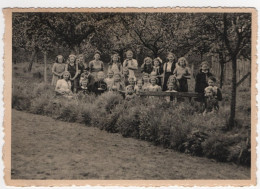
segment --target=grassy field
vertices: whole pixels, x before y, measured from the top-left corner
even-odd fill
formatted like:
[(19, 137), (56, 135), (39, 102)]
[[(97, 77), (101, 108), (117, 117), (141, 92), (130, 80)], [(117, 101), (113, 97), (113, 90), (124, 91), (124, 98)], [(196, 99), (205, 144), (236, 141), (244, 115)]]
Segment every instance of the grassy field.
[(177, 179), (250, 179), (250, 168), (233, 164), (222, 163), (202, 157), (196, 157), (174, 151), (170, 149), (165, 149), (160, 146), (155, 146), (147, 142), (130, 138), (124, 138), (119, 134), (106, 132), (94, 127), (86, 127), (84, 124), (61, 122), (45, 116), (35, 115), (19, 111), (13, 110), (12, 115), (12, 179), (131, 179), (168, 179), (172, 180)]

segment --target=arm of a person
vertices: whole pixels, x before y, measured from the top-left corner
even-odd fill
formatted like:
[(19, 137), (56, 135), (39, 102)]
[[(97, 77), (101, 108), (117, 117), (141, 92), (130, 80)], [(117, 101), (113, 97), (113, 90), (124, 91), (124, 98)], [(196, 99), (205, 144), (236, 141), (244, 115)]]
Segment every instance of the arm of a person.
[(218, 87), (217, 92), (217, 100), (220, 101), (222, 100), (222, 93), (220, 89)]
[(57, 76), (59, 76), (59, 74), (55, 71), (56, 69), (56, 64), (55, 62), (52, 68), (52, 73)]
[(136, 60), (132, 60), (133, 65), (129, 64), (128, 65), (128, 69), (135, 70), (139, 69), (138, 68), (138, 64)]
[(101, 60), (101, 71), (104, 71), (104, 64)]
[(90, 74), (93, 70), (93, 62), (91, 62), (93, 61), (89, 62), (89, 68)]
[(141, 66), (141, 72), (142, 74), (145, 70), (144, 71), (145, 64), (144, 62)]
[(60, 93), (58, 94), (62, 94), (64, 93), (60, 90), (61, 84), (61, 80), (58, 80), (55, 88), (55, 92)]
[(186, 67), (186, 73), (183, 77), (187, 79), (191, 79), (191, 73), (190, 68)]
[(66, 64), (65, 67), (65, 71), (68, 71), (68, 64)]

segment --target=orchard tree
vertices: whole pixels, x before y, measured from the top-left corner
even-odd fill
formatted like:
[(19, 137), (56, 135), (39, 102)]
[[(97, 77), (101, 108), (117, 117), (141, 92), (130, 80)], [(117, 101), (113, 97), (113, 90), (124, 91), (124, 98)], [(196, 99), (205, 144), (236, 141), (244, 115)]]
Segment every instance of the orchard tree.
[[(215, 29), (218, 34), (218, 40), (222, 40), (227, 50), (227, 56), (230, 57), (232, 65), (232, 80), (231, 99), (230, 110), (229, 127), (233, 127), (235, 123), (236, 100), (237, 76), (237, 60), (242, 53), (251, 52), (251, 18), (251, 14), (247, 13), (224, 13), (222, 14), (208, 15), (208, 23)], [(249, 48), (250, 50), (245, 50)]]

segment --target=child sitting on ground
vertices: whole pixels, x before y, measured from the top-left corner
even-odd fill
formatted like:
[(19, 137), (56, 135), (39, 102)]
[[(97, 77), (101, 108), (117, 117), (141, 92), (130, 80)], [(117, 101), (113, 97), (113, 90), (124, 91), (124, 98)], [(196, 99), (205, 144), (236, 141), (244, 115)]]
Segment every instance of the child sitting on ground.
[(136, 96), (136, 94), (134, 92), (134, 86), (130, 85), (126, 87), (126, 94), (125, 99), (128, 100), (134, 99)]
[(104, 81), (106, 82), (107, 86), (107, 87), (109, 90), (112, 86), (114, 82), (114, 77), (113, 79), (114, 73), (112, 70), (109, 70), (108, 73), (107, 77), (108, 75), (107, 79), (106, 77)]
[(123, 82), (121, 80), (121, 74), (119, 73), (115, 73), (114, 76), (114, 80), (112, 85), (109, 90), (112, 91), (123, 92), (125, 88)]
[(133, 85), (131, 86), (135, 87), (135, 78), (131, 77), (129, 77), (128, 82), (129, 80), (129, 85)]
[(213, 113), (217, 111), (218, 111), (219, 107), (218, 105), (218, 101), (215, 97), (214, 90), (212, 86), (208, 86), (210, 87), (205, 88), (205, 109), (203, 113), (203, 117), (204, 116), (208, 113)]
[(84, 95), (89, 94), (90, 89), (88, 87), (88, 83), (89, 83), (88, 79), (84, 79), (83, 81), (82, 79), (81, 86), (81, 91)]
[(104, 77), (104, 72), (101, 71), (97, 73), (97, 82), (96, 80), (93, 87), (93, 91), (94, 91), (96, 95), (99, 95), (103, 93), (107, 90), (107, 85), (105, 81), (104, 82), (105, 75)]
[(148, 73), (149, 74), (153, 71), (152, 60), (150, 57), (146, 57), (144, 60), (144, 62), (141, 66), (141, 73)]

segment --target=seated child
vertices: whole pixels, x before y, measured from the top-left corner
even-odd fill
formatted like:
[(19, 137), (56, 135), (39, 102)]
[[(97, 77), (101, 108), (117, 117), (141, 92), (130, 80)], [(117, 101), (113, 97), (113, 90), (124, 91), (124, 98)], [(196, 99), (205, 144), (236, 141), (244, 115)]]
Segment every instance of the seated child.
[(121, 80), (121, 74), (119, 73), (115, 73), (114, 76), (114, 80), (112, 85), (109, 90), (112, 91), (123, 92), (125, 89), (123, 82)]
[(128, 68), (124, 68), (123, 71), (123, 75), (122, 80), (124, 84), (124, 86), (128, 86), (129, 84), (128, 77), (129, 79), (129, 72)]
[(135, 78), (131, 77), (129, 77), (128, 82), (129, 80), (129, 85), (132, 85), (134, 88), (135, 84)]
[(61, 95), (68, 98), (72, 98), (73, 96), (73, 94), (71, 88), (71, 81), (69, 80), (70, 78), (70, 73), (67, 71), (66, 70), (63, 74), (63, 79), (59, 79), (57, 82), (55, 89), (56, 94)]
[(141, 73), (148, 73), (149, 74), (153, 71), (152, 60), (150, 57), (146, 57), (144, 60), (144, 62), (141, 66)]
[(83, 81), (82, 79), (81, 86), (81, 90), (84, 95), (89, 93), (90, 89), (88, 87), (88, 79), (84, 79)]
[(109, 90), (112, 86), (114, 82), (114, 77), (113, 79), (114, 73), (112, 70), (109, 70), (108, 72), (108, 76), (109, 77), (105, 78), (104, 82), (105, 81), (107, 85), (107, 87)]
[(95, 81), (94, 76), (90, 73), (88, 68), (86, 68), (82, 71), (84, 72), (80, 75), (80, 79), (79, 83), (81, 87), (82, 83), (83, 82), (81, 81), (86, 80), (88, 81), (87, 86), (89, 91), (91, 91), (91, 90), (93, 86)]
[(143, 89), (143, 81), (139, 79), (137, 82), (137, 84), (134, 88), (135, 93), (138, 95), (140, 94), (138, 93), (143, 91), (142, 87)]
[(177, 91), (179, 91), (179, 83), (176, 77), (177, 76), (171, 75), (168, 80), (167, 85), (170, 83), (174, 84), (173, 85), (173, 89)]
[(219, 107), (218, 105), (218, 101), (215, 97), (214, 90), (212, 86), (208, 86), (210, 87), (205, 88), (205, 109), (203, 113), (203, 117), (204, 116), (208, 113), (213, 113), (217, 111), (218, 111)]
[(103, 93), (107, 90), (107, 85), (105, 81), (104, 80), (104, 72), (101, 71), (97, 73), (97, 82), (96, 80), (93, 87), (93, 91), (94, 91), (96, 95), (99, 95)]
[[(174, 88), (174, 84), (171, 82), (169, 82), (168, 85), (168, 90), (165, 92), (177, 92)], [(173, 101), (173, 96), (168, 96), (165, 98), (167, 102)], [(175, 98), (175, 102), (177, 102), (177, 98), (175, 96), (174, 100)]]
[(126, 87), (126, 94), (125, 99), (128, 100), (134, 99), (136, 96), (136, 94), (134, 92), (134, 86), (130, 85)]
[(147, 91), (150, 85), (151, 85), (150, 82), (149, 74), (148, 73), (144, 73), (142, 78), (143, 82), (143, 90), (146, 91)]
[(148, 91), (155, 92), (163, 90), (161, 88), (161, 87), (156, 84), (157, 82), (157, 78), (155, 77), (153, 77), (150, 79), (151, 83), (149, 87), (148, 86)]
[(216, 78), (214, 76), (210, 76), (208, 79), (208, 86), (211, 86), (213, 88), (215, 97), (218, 101), (221, 101), (222, 99), (222, 95), (221, 91), (216, 85)]

